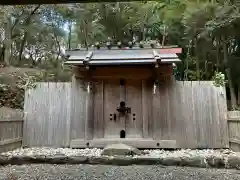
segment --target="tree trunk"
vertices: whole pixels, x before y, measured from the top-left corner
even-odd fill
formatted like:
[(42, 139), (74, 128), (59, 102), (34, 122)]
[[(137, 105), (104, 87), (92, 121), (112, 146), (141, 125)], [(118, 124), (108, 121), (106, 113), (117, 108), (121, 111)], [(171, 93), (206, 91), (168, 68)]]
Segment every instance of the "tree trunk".
[(69, 28), (68, 41), (68, 49), (71, 50), (71, 41), (72, 27), (72, 21), (70, 21), (69, 24)]
[[(21, 43), (19, 53), (19, 57), (18, 59), (19, 63), (21, 62), (22, 58), (22, 56), (24, 49), (27, 39), (28, 32), (26, 31), (28, 30), (25, 30), (23, 39)], [(25, 24), (26, 26), (30, 25), (32, 16), (35, 14), (38, 9), (39, 9), (40, 5), (39, 5), (37, 6), (36, 6), (32, 12), (30, 14), (27, 19)]]
[(11, 50), (10, 46), (11, 48), (11, 42), (10, 41), (12, 40), (6, 39), (4, 43), (4, 61), (7, 66), (10, 65), (10, 61), (11, 53), (10, 48)]
[(225, 72), (226, 70), (226, 74), (228, 78), (228, 82), (230, 91), (231, 101), (231, 106), (232, 110), (235, 110), (236, 109), (236, 105), (237, 105), (235, 92), (234, 87), (231, 76), (231, 70), (229, 66), (228, 58), (228, 54), (227, 45), (226, 38), (224, 38), (223, 47), (224, 59), (224, 63), (226, 67)]
[(208, 80), (208, 64), (209, 66), (208, 62), (209, 63), (207, 59), (207, 53), (205, 49), (203, 49), (203, 55), (205, 64), (204, 65), (204, 80)]
[(220, 42), (218, 38), (217, 38), (216, 42), (217, 40), (216, 49), (216, 71), (218, 72), (219, 71), (220, 63)]
[(27, 39), (27, 34), (28, 34), (26, 30), (24, 33), (23, 40), (21, 42), (19, 53), (18, 63), (20, 63), (22, 59), (22, 56), (23, 52)]
[(0, 62), (4, 60), (4, 45), (1, 49), (0, 54)]
[(188, 76), (189, 66), (189, 62), (188, 62), (190, 58), (190, 50), (191, 46), (190, 48), (191, 44), (189, 39), (189, 41), (187, 51), (187, 58), (185, 60), (185, 64), (184, 79), (186, 81), (188, 81)]
[(164, 24), (164, 29), (162, 41), (161, 46), (163, 47), (165, 45), (166, 33), (166, 26)]
[(198, 55), (197, 42), (197, 38), (195, 38), (195, 51), (196, 65), (196, 79), (199, 80), (200, 80), (200, 68)]
[(88, 24), (87, 20), (84, 20), (84, 26), (83, 24), (84, 32), (84, 40), (86, 49), (88, 50), (88, 27), (87, 29)]
[(8, 15), (7, 14), (6, 12), (4, 15), (5, 24), (4, 22), (5, 39), (3, 43), (4, 47), (4, 61), (6, 65), (10, 65), (11, 49), (11, 20), (10, 20)]

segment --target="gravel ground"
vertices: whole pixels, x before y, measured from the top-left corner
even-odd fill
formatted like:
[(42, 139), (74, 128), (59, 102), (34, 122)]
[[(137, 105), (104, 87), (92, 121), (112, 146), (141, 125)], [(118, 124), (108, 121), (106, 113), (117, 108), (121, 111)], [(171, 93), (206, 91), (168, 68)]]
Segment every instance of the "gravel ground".
[[(101, 156), (101, 154), (103, 150), (95, 148), (91, 149), (85, 148), (87, 149), (80, 149), (60, 148), (27, 148), (25, 149), (21, 148), (10, 152), (2, 153), (2, 155), (11, 156), (22, 156), (47, 155), (51, 155), (62, 154), (68, 156), (73, 156), (78, 155), (91, 157), (93, 156), (97, 157)], [(211, 150), (213, 149), (199, 150), (183, 149), (181, 150), (172, 151), (158, 150), (144, 150), (142, 155), (140, 156), (157, 157), (163, 157), (161, 158), (170, 157), (192, 157), (196, 156), (200, 157), (204, 157), (204, 158), (212, 156), (217, 157), (225, 157), (229, 155), (231, 155), (235, 156), (236, 154), (235, 152), (228, 150)]]
[(7, 152), (2, 153), (1, 155), (10, 156), (26, 156), (45, 155), (51, 155), (62, 154), (68, 156), (73, 156), (78, 155), (91, 157), (92, 156), (101, 156), (102, 150), (100, 149), (95, 148), (91, 149), (85, 148), (87, 149), (80, 149), (62, 148), (50, 148), (44, 147), (42, 148), (22, 148)]
[(0, 167), (0, 180), (75, 180), (79, 179), (84, 180), (92, 180), (96, 179), (103, 180), (240, 180), (240, 171), (235, 170), (215, 169), (201, 169), (197, 168), (177, 167), (150, 166), (118, 166), (96, 165), (52, 165), (44, 164), (46, 165), (38, 164), (40, 165), (34, 164), (36, 165), (32, 165), (10, 166)]

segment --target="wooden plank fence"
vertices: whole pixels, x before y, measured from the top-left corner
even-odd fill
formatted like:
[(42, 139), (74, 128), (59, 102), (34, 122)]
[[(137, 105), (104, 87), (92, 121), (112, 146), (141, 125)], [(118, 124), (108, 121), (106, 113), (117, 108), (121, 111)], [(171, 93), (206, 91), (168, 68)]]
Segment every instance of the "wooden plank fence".
[(160, 93), (155, 95), (159, 96), (153, 100), (158, 102), (155, 105), (160, 109), (155, 111), (156, 114), (160, 113), (159, 118), (154, 118), (155, 122), (154, 124), (156, 137), (161, 137), (161, 139), (177, 140), (178, 147), (183, 148), (227, 148), (229, 143), (228, 142), (227, 119), (227, 114), (226, 95), (224, 87), (218, 87), (214, 86), (212, 81), (178, 81), (170, 86), (166, 87), (160, 85)]
[[(228, 139), (227, 116), (226, 94), (223, 87), (215, 87), (212, 82), (188, 82), (176, 82), (172, 90), (167, 87), (165, 94), (160, 94), (162, 105), (159, 113), (165, 113), (162, 115), (170, 120), (171, 124), (160, 127), (159, 131), (164, 135), (163, 133), (167, 132), (167, 138), (177, 140), (180, 148), (227, 148), (229, 145)], [(25, 95), (24, 144), (29, 147), (37, 146), (68, 147), (72, 139), (84, 137), (84, 124), (86, 109), (85, 99), (86, 95), (84, 88), (79, 85), (76, 87), (71, 85), (71, 83), (38, 83), (36, 88), (28, 90)], [(158, 119), (159, 122), (164, 119)]]
[(15, 110), (8, 108), (3, 107), (1, 108), (0, 109), (0, 152), (8, 151), (21, 147), (22, 143), (23, 125), (23, 112), (16, 110)]
[(24, 146), (44, 146), (61, 147), (65, 147), (69, 146), (70, 134), (70, 120), (71, 116), (70, 111), (71, 95), (71, 83), (38, 83), (36, 88), (27, 90), (25, 93), (25, 97), (24, 112), (25, 112), (24, 119), (25, 120), (24, 127), (24, 140), (23, 142)]
[(234, 151), (240, 152), (240, 111), (229, 111), (228, 114), (228, 124), (229, 136), (229, 140), (230, 148)]

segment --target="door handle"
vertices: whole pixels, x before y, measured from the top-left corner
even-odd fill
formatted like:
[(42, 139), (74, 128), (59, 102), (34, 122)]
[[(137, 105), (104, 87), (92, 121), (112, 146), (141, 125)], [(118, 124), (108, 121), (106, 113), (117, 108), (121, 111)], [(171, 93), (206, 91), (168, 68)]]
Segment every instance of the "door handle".
[(114, 121), (116, 121), (116, 113), (114, 113)]

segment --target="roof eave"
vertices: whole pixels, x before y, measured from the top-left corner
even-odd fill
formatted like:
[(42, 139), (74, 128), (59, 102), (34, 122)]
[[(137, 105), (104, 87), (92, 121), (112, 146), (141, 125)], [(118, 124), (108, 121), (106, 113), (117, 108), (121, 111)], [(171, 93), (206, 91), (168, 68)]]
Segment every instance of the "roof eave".
[[(102, 61), (96, 60), (92, 60), (88, 62), (88, 65), (120, 65), (138, 65), (153, 64), (157, 63), (155, 59), (145, 59), (143, 60), (116, 60), (112, 61), (108, 60), (100, 60)], [(71, 61), (66, 61), (65, 64), (70, 65), (76, 65), (83, 66), (84, 64), (83, 60), (69, 60)], [(160, 64), (171, 63), (176, 63), (182, 61), (179, 59), (161, 59)]]

